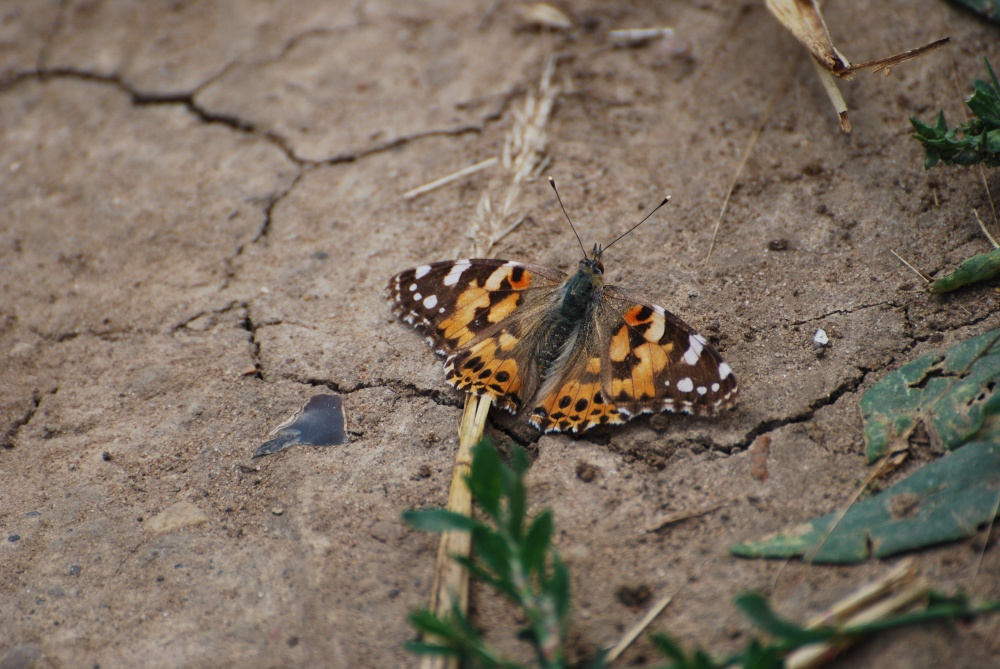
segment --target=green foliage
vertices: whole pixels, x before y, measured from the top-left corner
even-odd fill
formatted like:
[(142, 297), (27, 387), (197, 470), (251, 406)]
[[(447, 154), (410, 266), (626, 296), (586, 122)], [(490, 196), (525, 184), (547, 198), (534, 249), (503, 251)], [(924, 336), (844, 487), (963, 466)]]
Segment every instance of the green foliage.
[(994, 517), (1000, 486), (1000, 443), (980, 441), (966, 445), (960, 450), (933, 462), (881, 493), (853, 505), (844, 512), (836, 512), (814, 519), (787, 532), (767, 537), (759, 541), (733, 546), (730, 551), (741, 557), (781, 558), (803, 556), (816, 563), (861, 563), (872, 553), (881, 559), (901, 552), (970, 536)]
[(984, 613), (1000, 611), (1000, 601), (972, 602), (963, 596), (948, 597), (935, 593), (930, 594), (928, 608), (919, 611), (857, 626), (832, 625), (812, 628), (807, 628), (779, 616), (759, 593), (748, 593), (738, 597), (734, 602), (755, 625), (774, 639), (768, 643), (752, 637), (742, 652), (726, 658), (716, 660), (700, 649), (688, 654), (674, 641), (667, 636), (655, 635), (651, 638), (655, 646), (669, 661), (664, 669), (784, 669), (786, 656), (795, 650), (818, 643), (828, 643), (836, 645), (880, 631), (942, 619), (962, 619)]
[(861, 401), (861, 410), (866, 423), (864, 434), (868, 461), (873, 463), (891, 450), (903, 450), (918, 426), (924, 428), (933, 447), (951, 451), (970, 441), (1000, 437), (1000, 328), (962, 342), (944, 352), (926, 355), (889, 374), (866, 392)]
[[(551, 669), (567, 667), (565, 644), (570, 611), (569, 573), (552, 545), (554, 523), (551, 511), (545, 510), (529, 522), (524, 477), (529, 462), (522, 448), (513, 451), (512, 466), (506, 466), (486, 440), (475, 447), (468, 483), (474, 499), (487, 517), (486, 523), (440, 509), (405, 512), (404, 519), (415, 528), (428, 531), (471, 531), (475, 559), (455, 557), (477, 579), (488, 584), (516, 604), (527, 623), (518, 636), (534, 647), (537, 667)], [(762, 595), (751, 593), (739, 596), (735, 603), (755, 625), (774, 639), (766, 643), (753, 637), (742, 652), (718, 661), (699, 648), (688, 654), (677, 642), (664, 635), (652, 635), (652, 642), (668, 661), (663, 669), (784, 669), (784, 659), (791, 651), (820, 642), (839, 642), (886, 629), (938, 619), (965, 619), (984, 612), (1000, 610), (1000, 602), (973, 603), (962, 597), (948, 598), (932, 593), (928, 609), (857, 627), (830, 626), (810, 630), (777, 615)], [(486, 645), (480, 633), (457, 606), (447, 617), (439, 617), (424, 609), (410, 615), (410, 622), (427, 641), (411, 642), (407, 647), (414, 653), (461, 658), (464, 667), (520, 669), (521, 665), (501, 657)], [(606, 652), (600, 652), (588, 665), (592, 669), (607, 667)]]
[(977, 13), (990, 20), (1000, 23), (1000, 5), (994, 0), (952, 0), (966, 7), (970, 10)]
[[(486, 516), (485, 522), (441, 509), (405, 512), (404, 520), (417, 529), (440, 532), (454, 530), (471, 532), (474, 558), (454, 556), (475, 578), (491, 586), (517, 606), (527, 623), (518, 636), (532, 645), (539, 668), (552, 669), (566, 667), (565, 642), (571, 610), (569, 572), (552, 545), (554, 523), (552, 514), (547, 509), (529, 521), (527, 514), (527, 496), (524, 479), (529, 460), (523, 449), (514, 448), (511, 467), (504, 464), (493, 447), (485, 441), (473, 448), (473, 460), (467, 482), (473, 498)], [(415, 628), (432, 642), (409, 644), (413, 652), (458, 656), (470, 667), (517, 667), (516, 663), (498, 656), (486, 647), (481, 636), (462, 611), (454, 609), (449, 617), (440, 618), (425, 610), (414, 613), (410, 619)]]
[(1000, 274), (1000, 248), (988, 252), (975, 255), (965, 260), (952, 272), (934, 281), (930, 285), (931, 293), (940, 294), (952, 291), (969, 284), (991, 279)]
[(1000, 485), (1000, 330), (994, 330), (956, 345), (942, 353), (929, 354), (889, 374), (866, 392), (861, 401), (869, 462), (907, 450), (919, 428), (935, 449), (955, 452), (928, 465), (878, 495), (854, 504), (848, 509), (817, 518), (788, 531), (730, 548), (736, 556), (780, 558), (803, 556), (812, 562), (853, 563), (864, 561), (871, 553), (880, 558), (910, 550), (970, 536), (995, 516)]
[[(966, 103), (976, 117), (956, 128), (949, 129), (942, 110), (938, 114), (936, 124), (931, 126), (912, 116), (910, 120), (915, 129), (915, 137), (925, 148), (924, 167), (928, 169), (940, 162), (947, 164), (968, 165), (982, 163), (992, 167), (1000, 165), (1000, 82), (988, 61), (984, 60), (991, 81), (975, 80), (973, 94)], [(959, 133), (963, 136), (960, 140)]]

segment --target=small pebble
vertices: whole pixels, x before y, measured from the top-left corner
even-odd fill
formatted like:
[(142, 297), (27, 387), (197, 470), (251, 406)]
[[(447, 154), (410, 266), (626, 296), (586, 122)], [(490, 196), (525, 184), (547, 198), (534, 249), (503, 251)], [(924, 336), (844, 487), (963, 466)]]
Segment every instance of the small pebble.
[(826, 332), (822, 329), (817, 329), (814, 335), (813, 339), (814, 347), (819, 348), (826, 346), (829, 342), (829, 338)]
[(19, 540), (20, 539), (20, 535), (16, 534), (12, 534), (8, 536), (8, 541), (11, 542), (15, 542)]
[(159, 582), (163, 582), (165, 579), (165, 577), (161, 575), (159, 575), (156, 577), (156, 581)]
[(71, 565), (69, 568), (70, 575), (75, 576), (79, 576), (81, 572), (81, 565)]
[(103, 451), (101, 454), (101, 457), (103, 461), (110, 461), (112, 458), (111, 454), (107, 451)]
[(284, 513), (284, 509), (280, 507), (276, 507), (271, 510), (272, 514), (276, 516), (280, 516)]
[(789, 244), (787, 239), (780, 238), (778, 239), (770, 240), (768, 243), (768, 249), (772, 251), (783, 251), (787, 249)]

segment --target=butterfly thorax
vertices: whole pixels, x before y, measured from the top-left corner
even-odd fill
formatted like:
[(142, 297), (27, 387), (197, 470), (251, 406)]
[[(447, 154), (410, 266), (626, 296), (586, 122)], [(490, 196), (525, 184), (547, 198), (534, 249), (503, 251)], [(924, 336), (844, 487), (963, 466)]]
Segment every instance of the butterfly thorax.
[(603, 289), (603, 267), (598, 259), (586, 259), (581, 261), (579, 269), (565, 280), (560, 291), (561, 298), (559, 306), (553, 317), (546, 325), (546, 330), (540, 339), (539, 349), (536, 358), (540, 380), (545, 380), (547, 373), (557, 359), (574, 343), (582, 325), (588, 322), (595, 300)]

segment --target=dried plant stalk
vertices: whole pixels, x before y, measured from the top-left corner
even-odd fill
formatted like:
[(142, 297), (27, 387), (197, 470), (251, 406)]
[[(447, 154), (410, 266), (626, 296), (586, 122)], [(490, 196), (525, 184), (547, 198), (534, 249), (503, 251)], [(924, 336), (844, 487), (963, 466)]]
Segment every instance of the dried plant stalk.
[[(550, 163), (546, 154), (547, 140), (545, 128), (561, 89), (553, 82), (556, 60), (556, 56), (550, 56), (545, 63), (537, 91), (529, 92), (520, 108), (514, 108), (512, 126), (506, 133), (500, 157), (502, 173), (497, 175), (478, 203), (476, 217), (471, 221), (468, 237), (473, 243), (474, 255), (488, 255), (495, 245), (519, 226), (527, 216), (519, 210), (518, 205), (522, 184), (537, 179)], [(495, 207), (491, 192), (497, 190), (503, 193), (499, 208)]]
[[(429, 609), (440, 617), (448, 616), (456, 605), (464, 612), (468, 610), (469, 573), (451, 558), (455, 555), (469, 556), (471, 552), (471, 537), (468, 532), (449, 531), (442, 534), (437, 558), (432, 596)], [(488, 412), (493, 401), (487, 396), (476, 396), (468, 393), (459, 430), (460, 441), (453, 472), (447, 508), (453, 512), (471, 515), (471, 494), (465, 480), (469, 474), (472, 460), (471, 448), (482, 439)], [(421, 669), (435, 669), (458, 668), (458, 659), (435, 656), (424, 656), (421, 662)]]

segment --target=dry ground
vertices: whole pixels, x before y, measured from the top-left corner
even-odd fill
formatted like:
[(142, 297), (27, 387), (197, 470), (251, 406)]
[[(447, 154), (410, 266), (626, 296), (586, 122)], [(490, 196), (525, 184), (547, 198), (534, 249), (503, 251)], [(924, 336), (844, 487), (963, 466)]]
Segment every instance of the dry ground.
[[(487, 171), (411, 201), (400, 197), (409, 188), (498, 154), (506, 131), (550, 54), (561, 54), (555, 80), (563, 89), (547, 127), (552, 173), (587, 243), (609, 240), (669, 192), (670, 208), (604, 256), (612, 280), (654, 298), (711, 336), (741, 378), (743, 403), (722, 419), (648, 419), (586, 439), (539, 435), (507, 420), (489, 428), (502, 444), (525, 443), (535, 453), (529, 488), (535, 505), (553, 507), (575, 594), (574, 653), (612, 642), (639, 616), (618, 594), (645, 585), (656, 595), (679, 592), (655, 627), (722, 652), (746, 641), (748, 625), (728, 602), (742, 589), (768, 589), (783, 614), (806, 617), (889, 566), (824, 567), (730, 558), (727, 546), (838, 507), (863, 475), (858, 398), (876, 379), (914, 357), (1000, 325), (992, 286), (934, 298), (889, 250), (933, 274), (986, 247), (971, 210), (989, 211), (978, 170), (924, 169), (906, 118), (945, 109), (954, 123), (984, 55), (1000, 65), (998, 29), (938, 0), (828, 2), (827, 19), (843, 53), (859, 61), (951, 36), (953, 45), (880, 78), (865, 73), (843, 86), (855, 132), (844, 137), (803, 52), (757, 1), (563, 2), (577, 27), (561, 34), (524, 28), (510, 2), (425, 2), (4, 0), (0, 14), (0, 667), (405, 667), (406, 613), (428, 598), (437, 539), (403, 527), (401, 511), (445, 502), (462, 398), (444, 384), (441, 366), (416, 334), (393, 320), (381, 294), (387, 278), (404, 267), (469, 253), (468, 231), (481, 195), (503, 176)], [(994, 620), (889, 634), (853, 652), (840, 667), (985, 667), (1000, 653), (1000, 622)], [(296, 448), (256, 462), (249, 457), (270, 429), (315, 392), (343, 392), (352, 442), (335, 448)], [(519, 204), (532, 217), (494, 248), (495, 255), (567, 268), (577, 261), (577, 248), (544, 181), (526, 184)], [(981, 538), (919, 553), (919, 566), (940, 588), (1000, 597), (1000, 554)], [(608, 30), (664, 25), (674, 26), (677, 39), (629, 49), (608, 48)], [(501, 602), (476, 590), (475, 616), (507, 648), (511, 617)], [(764, 127), (740, 177), (712, 259), (705, 261), (717, 212), (750, 137)], [(191, 503), (208, 521), (168, 531), (151, 532), (148, 521), (178, 502)], [(722, 502), (720, 510), (645, 537), (638, 531), (666, 514)], [(771, 437), (766, 481), (752, 477), (748, 446), (763, 433)], [(654, 662), (650, 646), (639, 642), (619, 665)], [(817, 327), (831, 336), (825, 356), (812, 348)], [(576, 474), (580, 462), (597, 470), (591, 482)]]

